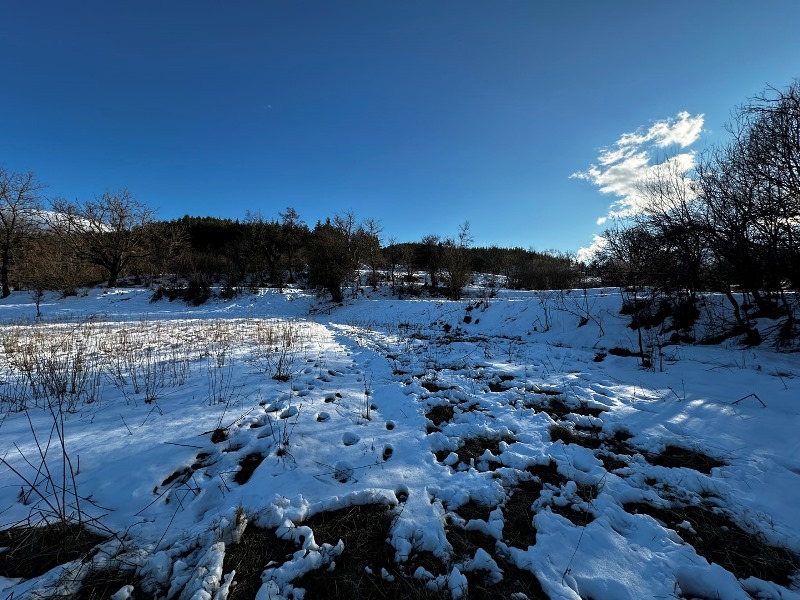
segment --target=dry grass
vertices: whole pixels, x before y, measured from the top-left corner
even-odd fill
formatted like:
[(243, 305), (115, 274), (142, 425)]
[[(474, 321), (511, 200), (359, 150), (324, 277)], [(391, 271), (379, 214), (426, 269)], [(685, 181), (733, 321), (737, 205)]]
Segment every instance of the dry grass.
[(453, 417), (455, 412), (453, 406), (449, 405), (442, 405), (433, 407), (426, 412), (425, 416), (429, 420), (438, 428), (442, 423), (449, 422)]
[[(519, 568), (509, 562), (506, 557), (498, 551), (495, 538), (475, 530), (464, 529), (454, 519), (449, 519), (446, 531), (447, 538), (453, 548), (454, 560), (458, 562), (472, 558), (480, 547), (491, 556), (502, 572), (502, 578), (499, 582), (491, 580), (486, 572), (480, 571), (465, 572), (469, 588), (468, 598), (505, 600), (518, 593), (523, 593), (531, 600), (548, 600), (549, 598), (543, 591), (539, 582), (533, 572)], [(510, 509), (508, 502), (504, 511), (507, 520), (504, 532), (509, 528), (509, 517), (512, 517), (512, 524), (517, 522), (510, 513), (516, 513), (516, 509), (522, 507), (528, 499), (533, 497), (533, 489), (528, 487), (532, 482), (528, 482), (515, 489), (518, 506), (512, 505)], [(532, 519), (532, 512), (529, 504), (526, 509)], [(529, 518), (526, 530), (532, 531)], [(520, 542), (519, 547), (528, 547)]]
[(229, 600), (250, 600), (254, 598), (262, 584), (261, 575), (269, 563), (282, 564), (298, 549), (295, 544), (277, 537), (274, 531), (259, 528), (249, 523), (238, 544), (232, 545), (226, 548), (223, 564), (223, 573), (229, 573), (235, 569), (236, 575), (228, 597)]
[(133, 586), (134, 590), (133, 597), (144, 597), (139, 587), (140, 583), (140, 579), (136, 577), (134, 571), (125, 571), (114, 569), (104, 569), (93, 571), (86, 576), (82, 582), (80, 590), (75, 595), (71, 597), (71, 600), (106, 600), (127, 585)]
[[(785, 549), (768, 545), (757, 536), (744, 531), (722, 511), (708, 505), (690, 506), (673, 506), (669, 508), (656, 507), (647, 503), (626, 503), (623, 508), (630, 513), (649, 515), (667, 527), (674, 530), (682, 539), (693, 546), (698, 554), (730, 571), (739, 579), (754, 577), (786, 586), (790, 584), (792, 577), (797, 576), (800, 565), (800, 559)], [(678, 525), (685, 522), (690, 525), (691, 529)]]
[(50, 524), (44, 524), (33, 527), (21, 526), (0, 531), (0, 547), (8, 549), (0, 554), (0, 576), (12, 578), (28, 579), (42, 575), (57, 566), (88, 555), (93, 548), (104, 541), (105, 537), (77, 524), (59, 522)]
[(526, 549), (536, 544), (536, 531), (532, 521), (535, 513), (532, 507), (533, 502), (539, 498), (543, 485), (539, 482), (531, 480), (521, 482), (509, 491), (510, 496), (503, 509), (504, 521), (503, 533), (505, 542), (510, 546)]
[(154, 402), (164, 395), (168, 389), (184, 385), (192, 376), (203, 357), (220, 368), (241, 358), (278, 380), (285, 381), (293, 377), (296, 363), (315, 350), (316, 324), (275, 319), (211, 319), (168, 321), (143, 321), (132, 323), (99, 322), (90, 320), (84, 322), (51, 324), (44, 323), (0, 325), (0, 410), (21, 410), (42, 405), (42, 398), (59, 397), (72, 412), (85, 403), (102, 400), (102, 386), (107, 382), (118, 388), (128, 401)]
[(673, 468), (683, 467), (693, 469), (706, 474), (710, 474), (713, 468), (718, 467), (725, 466), (725, 462), (709, 456), (697, 450), (672, 445), (668, 445), (663, 452), (656, 454), (648, 454), (646, 457), (649, 462), (655, 465)]
[(260, 453), (250, 453), (239, 462), (240, 468), (234, 476), (233, 481), (239, 485), (243, 485), (247, 483), (257, 468), (263, 461), (266, 457)]
[(552, 442), (561, 441), (565, 444), (576, 444), (591, 449), (597, 449), (601, 447), (602, 441), (598, 437), (580, 432), (573, 428), (564, 425), (556, 424), (549, 427), (549, 432)]
[[(404, 600), (435, 599), (440, 600), (442, 596), (426, 588), (423, 582), (409, 577), (402, 573), (394, 561), (394, 550), (388, 543), (389, 530), (393, 519), (387, 508), (381, 505), (362, 505), (314, 515), (305, 524), (312, 528), (317, 543), (337, 544), (340, 539), (344, 542), (344, 550), (335, 562), (335, 568), (331, 571), (324, 569), (311, 572), (297, 581), (295, 585), (306, 589), (306, 599), (332, 598), (376, 600), (394, 598)], [(390, 576), (391, 580), (381, 577), (382, 567)]]

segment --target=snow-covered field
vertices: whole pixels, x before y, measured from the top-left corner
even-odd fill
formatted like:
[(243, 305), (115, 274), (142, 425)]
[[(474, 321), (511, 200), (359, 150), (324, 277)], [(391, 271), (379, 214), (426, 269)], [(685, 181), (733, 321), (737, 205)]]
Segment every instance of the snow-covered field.
[[(800, 354), (777, 352), (768, 340), (761, 347), (665, 345), (649, 369), (615, 349), (638, 350), (637, 334), (620, 313), (620, 295), (612, 289), (562, 293), (504, 292), (489, 300), (398, 299), (367, 293), (340, 306), (327, 304), (304, 292), (268, 290), (194, 308), (179, 301), (150, 303), (150, 289), (120, 289), (67, 299), (46, 298), (40, 324), (28, 295), (18, 293), (0, 302), (0, 527), (18, 527), (0, 541), (12, 549), (0, 556), (0, 598), (50, 597), (88, 592), (101, 572), (108, 583), (95, 597), (244, 598), (384, 597), (475, 597), (616, 600), (650, 598), (800, 598), (796, 556), (800, 551)], [(92, 551), (24, 580), (12, 571), (23, 524), (79, 517), (104, 538)], [(645, 340), (660, 342), (662, 335), (652, 329)], [(722, 302), (711, 296), (706, 311)], [(63, 432), (67, 463), (57, 433)]]

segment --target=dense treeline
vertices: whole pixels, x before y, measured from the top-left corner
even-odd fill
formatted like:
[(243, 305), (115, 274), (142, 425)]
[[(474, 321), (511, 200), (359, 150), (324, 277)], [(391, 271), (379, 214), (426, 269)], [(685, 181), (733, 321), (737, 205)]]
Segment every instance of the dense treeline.
[(244, 220), (189, 215), (170, 221), (157, 221), (152, 210), (125, 191), (106, 193), (92, 201), (71, 203), (58, 199), (45, 206), (39, 194), (42, 188), (32, 173), (20, 174), (0, 169), (1, 264), (0, 275), (3, 298), (14, 288), (31, 290), (39, 300), (46, 289), (72, 295), (78, 287), (103, 283), (112, 288), (125, 276), (135, 281), (162, 285), (157, 294), (200, 302), (210, 297), (210, 286), (221, 285), (223, 295), (232, 295), (246, 288), (297, 284), (320, 289), (340, 303), (347, 288), (356, 292), (363, 286), (389, 285), (393, 293), (443, 295), (458, 300), (476, 271), (495, 274), (506, 285), (516, 289), (572, 286), (576, 280), (577, 266), (569, 257), (514, 248), (473, 248), (468, 222), (463, 224), (452, 239), (427, 234), (420, 242), (383, 242), (381, 225), (371, 218), (359, 222), (351, 212), (337, 215), (309, 227), (292, 207), (271, 217), (249, 212)]
[[(640, 185), (645, 211), (605, 232), (606, 245), (594, 266), (606, 283), (625, 286), (632, 292), (633, 302), (641, 304), (640, 291), (657, 289), (680, 298), (682, 303), (692, 303), (698, 290), (711, 290), (723, 293), (732, 305), (737, 332), (743, 332), (752, 344), (762, 339), (752, 320), (756, 316), (782, 317), (784, 338), (795, 337), (797, 321), (797, 291), (800, 286), (800, 116), (800, 81), (783, 90), (772, 89), (737, 110), (730, 128), (730, 141), (705, 153), (691, 173), (684, 173), (668, 160)], [(638, 315), (639, 305), (632, 312)]]

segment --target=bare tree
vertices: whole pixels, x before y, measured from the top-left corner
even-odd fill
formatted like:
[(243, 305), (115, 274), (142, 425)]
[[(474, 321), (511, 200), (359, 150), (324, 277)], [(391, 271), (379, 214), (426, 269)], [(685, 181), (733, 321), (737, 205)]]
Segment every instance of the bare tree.
[(108, 276), (107, 287), (115, 286), (120, 275), (133, 261), (147, 256), (149, 250), (147, 245), (148, 235), (147, 225), (153, 221), (154, 211), (144, 204), (133, 198), (127, 190), (114, 193), (106, 192), (93, 202), (72, 203), (62, 199), (53, 202), (53, 212), (49, 219), (50, 229), (79, 257), (105, 270)]
[(370, 269), (369, 285), (376, 289), (378, 283), (377, 268), (381, 255), (381, 242), (380, 235), (383, 230), (379, 221), (372, 218), (366, 218), (363, 223), (364, 250)]
[(442, 246), (442, 261), (446, 274), (448, 293), (448, 297), (453, 300), (457, 300), (461, 298), (464, 286), (468, 283), (471, 275), (471, 266), (469, 252), (469, 248), (472, 243), (469, 221), (465, 221), (459, 228), (457, 239), (448, 238)]
[(690, 176), (675, 159), (667, 159), (651, 172), (650, 176), (638, 184), (638, 191), (646, 201), (643, 212), (636, 216), (636, 225), (648, 230), (653, 238), (659, 241), (663, 258), (658, 265), (652, 265), (650, 271), (658, 270), (658, 284), (667, 291), (687, 292), (691, 296), (701, 287), (703, 268), (707, 260), (708, 246), (701, 201), (697, 198), (698, 188), (697, 181)]
[(438, 274), (441, 267), (442, 242), (438, 235), (430, 234), (423, 237), (421, 241), (421, 248), (422, 256), (419, 261), (428, 272), (431, 289), (434, 292), (438, 287)]
[(392, 294), (396, 294), (396, 279), (398, 267), (401, 261), (401, 253), (396, 238), (390, 237), (388, 241), (388, 244), (384, 253), (385, 257), (385, 264), (389, 272), (389, 280), (391, 284)]
[(158, 277), (168, 274), (176, 279), (182, 267), (181, 263), (185, 260), (190, 248), (188, 232), (183, 222), (176, 222), (153, 221), (145, 227), (148, 238), (146, 244), (150, 248), (158, 248), (158, 252), (150, 252), (143, 266), (151, 276)]
[(338, 223), (327, 219), (324, 223), (319, 221), (311, 234), (308, 250), (308, 266), (309, 274), (308, 281), (309, 285), (328, 291), (331, 295), (333, 302), (340, 303), (344, 300), (342, 288), (343, 283), (350, 279), (357, 266), (351, 259), (349, 241), (345, 232)]
[(36, 226), (35, 222), (41, 214), (41, 203), (38, 193), (44, 186), (37, 182), (33, 173), (13, 173), (0, 166), (0, 236), (0, 282), (3, 298), (10, 295), (9, 275), (22, 239)]

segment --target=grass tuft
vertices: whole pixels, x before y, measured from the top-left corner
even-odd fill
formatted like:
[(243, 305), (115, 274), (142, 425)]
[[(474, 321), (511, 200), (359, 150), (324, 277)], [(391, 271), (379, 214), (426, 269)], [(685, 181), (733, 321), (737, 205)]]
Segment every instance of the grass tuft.
[(15, 527), (0, 531), (0, 548), (6, 548), (0, 555), (0, 577), (29, 579), (40, 576), (57, 566), (85, 556), (96, 546), (107, 539), (79, 524), (59, 522), (57, 523), (38, 525), (34, 527)]

